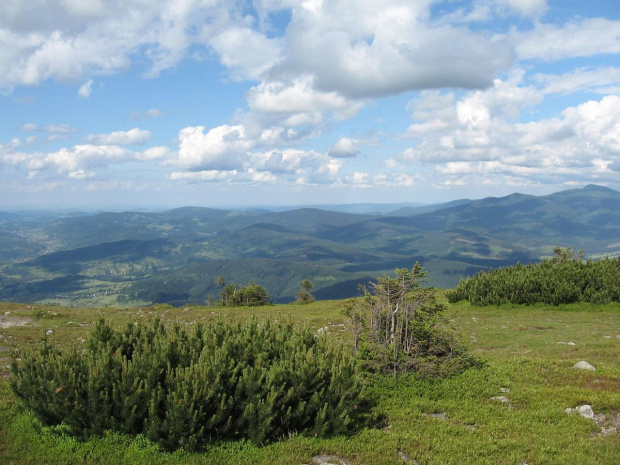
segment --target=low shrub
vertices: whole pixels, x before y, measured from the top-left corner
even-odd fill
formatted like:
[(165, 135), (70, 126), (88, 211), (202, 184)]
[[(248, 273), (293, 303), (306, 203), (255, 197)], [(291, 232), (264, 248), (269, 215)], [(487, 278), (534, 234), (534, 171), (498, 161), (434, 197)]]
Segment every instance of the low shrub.
[(258, 444), (280, 439), (293, 433), (321, 436), (346, 432), (362, 420), (365, 414), (354, 359), (341, 347), (331, 344), (308, 329), (299, 329), (289, 322), (258, 321), (253, 319), (244, 323), (223, 321), (188, 328), (178, 325), (166, 326), (157, 320), (149, 324), (127, 325), (124, 330), (116, 330), (103, 320), (98, 322), (86, 342), (87, 347), (60, 352), (45, 339), (40, 349), (21, 353), (12, 363), (12, 389), (43, 423), (82, 439), (112, 431), (134, 435), (141, 434), (168, 449), (196, 450), (209, 443), (225, 439), (246, 439)]
[(499, 305), (507, 303), (531, 305), (540, 303), (554, 305), (568, 304), (579, 302), (601, 303), (620, 302), (620, 258), (595, 261), (590, 260), (586, 261), (565, 254), (561, 256), (562, 250), (557, 251), (558, 256), (553, 259), (544, 260), (539, 263), (501, 268), (479, 273), (474, 277), (464, 280), (453, 290), (446, 294), (450, 302), (467, 300), (474, 305), (482, 306), (489, 305)]

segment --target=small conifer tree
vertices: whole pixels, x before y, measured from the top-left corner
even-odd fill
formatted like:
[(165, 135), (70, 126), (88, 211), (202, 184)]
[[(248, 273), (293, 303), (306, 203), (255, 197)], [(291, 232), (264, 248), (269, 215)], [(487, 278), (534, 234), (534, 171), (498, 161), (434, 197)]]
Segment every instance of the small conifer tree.
[(313, 302), (316, 298), (309, 292), (315, 285), (310, 281), (306, 279), (300, 282), (300, 289), (297, 294), (296, 303), (303, 304), (307, 304)]

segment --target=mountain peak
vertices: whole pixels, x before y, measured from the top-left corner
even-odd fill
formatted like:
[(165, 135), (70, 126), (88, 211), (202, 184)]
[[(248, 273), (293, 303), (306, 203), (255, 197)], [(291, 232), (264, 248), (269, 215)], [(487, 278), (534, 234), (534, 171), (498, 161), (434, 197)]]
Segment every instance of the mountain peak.
[(582, 191), (592, 192), (613, 193), (617, 193), (617, 192), (610, 188), (594, 184), (590, 184), (583, 187)]

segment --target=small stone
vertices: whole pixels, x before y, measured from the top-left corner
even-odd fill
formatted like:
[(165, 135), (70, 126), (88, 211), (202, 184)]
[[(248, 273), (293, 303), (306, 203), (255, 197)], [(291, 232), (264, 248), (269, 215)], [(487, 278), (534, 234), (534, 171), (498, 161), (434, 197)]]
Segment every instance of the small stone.
[(500, 387), (500, 392), (503, 393), (509, 393), (510, 391), (510, 389), (508, 388), (502, 387), (501, 389)]
[(52, 334), (54, 332), (50, 329), (49, 329), (47, 330), (46, 330), (45, 334), (48, 336)]
[(440, 413), (436, 413), (430, 414), (430, 417), (442, 420), (446, 420), (446, 413), (444, 412)]
[(610, 339), (613, 338), (609, 335), (605, 335), (604, 338), (606, 339)]
[(591, 406), (589, 405), (584, 405), (576, 407), (576, 410), (582, 417), (594, 420), (595, 415), (593, 410)]
[(495, 397), (491, 397), (490, 400), (496, 401), (504, 403), (509, 404), (510, 402), (508, 398), (504, 396), (493, 396)]
[(592, 365), (586, 361), (580, 361), (573, 365), (573, 368), (578, 369), (594, 371), (597, 369)]
[(576, 343), (572, 342), (567, 342), (567, 345), (574, 346), (576, 346)]
[(322, 456), (315, 456), (312, 458), (313, 462), (314, 463), (318, 465), (346, 465), (345, 461), (336, 456), (324, 455), (320, 455)]

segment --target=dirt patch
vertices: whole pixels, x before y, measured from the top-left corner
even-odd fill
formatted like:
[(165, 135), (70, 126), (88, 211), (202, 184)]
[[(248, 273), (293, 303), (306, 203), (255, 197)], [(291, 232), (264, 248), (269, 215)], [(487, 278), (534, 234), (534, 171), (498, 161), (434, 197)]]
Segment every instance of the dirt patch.
[(0, 328), (5, 329), (18, 326), (25, 326), (33, 321), (29, 318), (4, 314), (0, 315), (0, 316)]
[(554, 327), (550, 326), (527, 326), (525, 327), (520, 327), (516, 330), (519, 331), (519, 332), (531, 330), (550, 330), (555, 329)]

